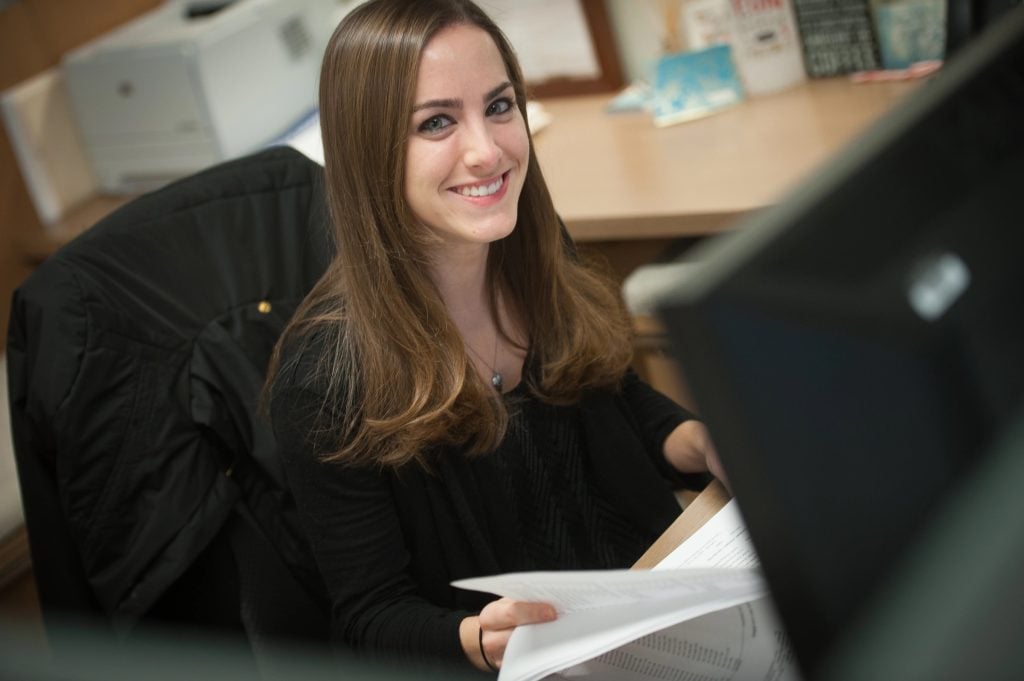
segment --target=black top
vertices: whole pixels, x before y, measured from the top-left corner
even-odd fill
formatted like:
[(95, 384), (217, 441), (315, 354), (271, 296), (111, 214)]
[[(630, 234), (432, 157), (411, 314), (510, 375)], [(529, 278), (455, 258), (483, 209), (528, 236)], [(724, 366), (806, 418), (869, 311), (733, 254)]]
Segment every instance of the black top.
[(581, 440), (580, 412), (577, 406), (561, 407), (546, 405), (528, 394), (522, 384), (506, 398), (511, 414), (511, 423), (506, 437), (486, 465), (494, 468), (505, 484), (501, 490), (509, 519), (515, 530), (522, 569), (587, 569), (624, 567), (635, 562), (649, 544), (640, 538), (628, 519), (606, 499), (589, 474)]
[(388, 657), (435, 658), (466, 662), (457, 634), (460, 620), (479, 611), (493, 596), (451, 588), (452, 580), (512, 571), (543, 569), (628, 567), (680, 513), (671, 488), (706, 478), (679, 475), (667, 464), (661, 450), (666, 436), (690, 414), (629, 372), (618, 391), (591, 391), (576, 406), (554, 407), (533, 398), (522, 384), (506, 395), (512, 416), (508, 434), (496, 452), (472, 458), (455, 447), (440, 448), (431, 471), (414, 464), (395, 470), (322, 463), (309, 439), (314, 415), (321, 406), (323, 393), (310, 382), (315, 347), (297, 358), (286, 356), (272, 395), (273, 424), (288, 477), (319, 568), (331, 593), (334, 639), (360, 651), (386, 651)]

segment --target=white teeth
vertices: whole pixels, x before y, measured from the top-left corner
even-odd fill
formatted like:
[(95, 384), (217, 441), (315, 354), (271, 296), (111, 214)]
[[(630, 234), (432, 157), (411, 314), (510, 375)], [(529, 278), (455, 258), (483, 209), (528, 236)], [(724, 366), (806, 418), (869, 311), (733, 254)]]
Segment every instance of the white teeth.
[(489, 196), (497, 192), (503, 186), (503, 177), (500, 177), (489, 185), (483, 186), (462, 187), (457, 192), (464, 196), (475, 197)]

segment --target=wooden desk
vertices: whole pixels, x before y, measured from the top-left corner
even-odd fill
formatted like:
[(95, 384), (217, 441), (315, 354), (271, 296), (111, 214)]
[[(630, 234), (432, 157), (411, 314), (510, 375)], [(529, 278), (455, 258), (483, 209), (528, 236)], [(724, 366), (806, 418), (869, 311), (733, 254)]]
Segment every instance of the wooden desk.
[(554, 120), (535, 137), (536, 152), (559, 212), (576, 241), (614, 241), (704, 236), (725, 230), (747, 212), (771, 204), (883, 114), (919, 84), (914, 82), (852, 84), (846, 77), (812, 81), (773, 95), (751, 98), (734, 107), (699, 120), (657, 129), (646, 112), (610, 114), (604, 111), (610, 95), (543, 100)]
[[(917, 85), (905, 82), (854, 84), (845, 78), (812, 81), (774, 95), (751, 98), (732, 108), (703, 119), (657, 129), (646, 112), (608, 114), (604, 110), (612, 95), (583, 96), (543, 100), (553, 122), (536, 135), (536, 151), (558, 210), (577, 242), (647, 242), (704, 236), (728, 229), (742, 214), (777, 201), (787, 189), (857, 135)], [(37, 263), (127, 199), (97, 196), (70, 213), (57, 228), (56, 235), (36, 234), (22, 245), (27, 259)], [(617, 268), (624, 274), (651, 255), (642, 249)]]

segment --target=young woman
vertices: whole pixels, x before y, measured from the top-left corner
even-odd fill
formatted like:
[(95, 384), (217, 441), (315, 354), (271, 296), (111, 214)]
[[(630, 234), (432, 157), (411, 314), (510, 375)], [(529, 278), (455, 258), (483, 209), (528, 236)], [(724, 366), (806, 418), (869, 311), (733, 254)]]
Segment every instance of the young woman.
[(332, 600), (335, 636), (349, 647), (423, 659), (440, 657), (495, 670), (514, 627), (558, 616), (547, 604), (497, 600), (450, 587), (452, 579), (517, 570), (628, 567), (680, 512), (671, 489), (718, 464), (704, 426), (630, 373), (630, 321), (613, 285), (578, 261), (560, 224), (534, 155), (526, 121), (524, 84), (514, 53), (496, 25), (469, 0), (372, 0), (349, 13), (332, 37), (323, 62), (320, 97), (328, 200), (337, 242), (337, 257), (290, 324), (278, 348), (268, 385), (273, 423), (294, 495)]

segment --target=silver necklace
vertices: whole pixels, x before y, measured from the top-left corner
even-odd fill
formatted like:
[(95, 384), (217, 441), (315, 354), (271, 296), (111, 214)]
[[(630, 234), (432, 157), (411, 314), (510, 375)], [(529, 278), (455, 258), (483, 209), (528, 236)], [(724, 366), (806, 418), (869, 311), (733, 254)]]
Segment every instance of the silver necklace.
[(491, 372), (491, 384), (498, 392), (502, 392), (503, 382), (503, 376), (495, 367), (497, 363), (498, 347), (498, 335), (496, 330), (495, 335), (494, 359), (493, 363), (488, 363), (486, 359), (471, 346), (468, 342), (464, 340), (465, 345)]

